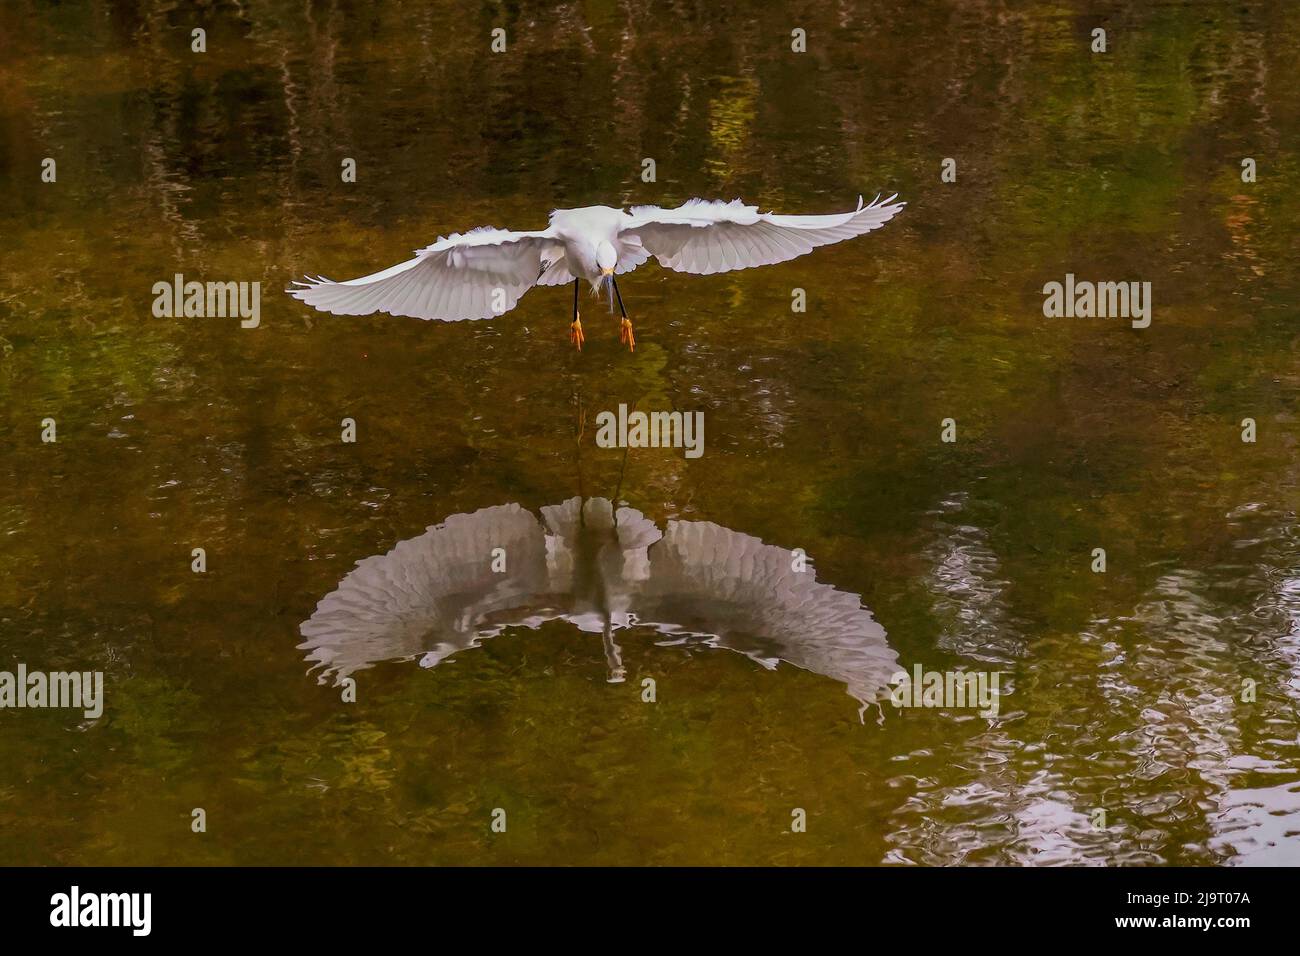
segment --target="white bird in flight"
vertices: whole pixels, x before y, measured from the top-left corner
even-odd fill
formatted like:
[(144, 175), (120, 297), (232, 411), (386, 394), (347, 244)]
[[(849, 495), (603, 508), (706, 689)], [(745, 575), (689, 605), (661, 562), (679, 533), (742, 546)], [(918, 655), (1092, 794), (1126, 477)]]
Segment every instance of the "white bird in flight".
[(762, 213), (737, 199), (729, 202), (693, 199), (674, 209), (636, 205), (628, 211), (603, 205), (552, 211), (546, 230), (522, 232), (483, 227), (445, 237), (416, 252), (415, 258), (367, 276), (338, 283), (318, 276), (294, 284), (289, 293), (317, 310), (344, 315), (380, 313), (446, 321), (488, 318), (508, 312), (531, 287), (575, 284), (570, 339), (580, 351), (585, 340), (578, 309), (579, 281), (586, 279), (597, 293), (608, 281), (621, 312), (620, 341), (634, 350), (635, 338), (614, 277), (637, 268), (653, 255), (662, 266), (677, 271), (705, 275), (785, 262), (819, 247), (867, 233), (884, 225), (906, 204), (878, 199), (847, 213), (802, 216)]

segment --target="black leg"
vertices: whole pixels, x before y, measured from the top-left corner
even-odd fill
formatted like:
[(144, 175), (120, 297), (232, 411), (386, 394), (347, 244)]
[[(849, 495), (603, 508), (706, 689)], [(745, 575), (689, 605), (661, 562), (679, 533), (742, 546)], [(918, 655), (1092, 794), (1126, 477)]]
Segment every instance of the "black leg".
[(627, 315), (616, 280), (611, 273), (610, 279), (616, 297), (622, 317), (620, 329), (620, 342), (629, 346), (630, 351), (634, 351), (635, 341), (631, 322)]
[(578, 308), (578, 300), (580, 279), (574, 279), (573, 319), (571, 325), (570, 340), (580, 352), (585, 339), (580, 320), (580, 316)]
[(622, 301), (615, 277), (611, 274), (610, 278), (623, 319), (627, 319), (627, 314)]

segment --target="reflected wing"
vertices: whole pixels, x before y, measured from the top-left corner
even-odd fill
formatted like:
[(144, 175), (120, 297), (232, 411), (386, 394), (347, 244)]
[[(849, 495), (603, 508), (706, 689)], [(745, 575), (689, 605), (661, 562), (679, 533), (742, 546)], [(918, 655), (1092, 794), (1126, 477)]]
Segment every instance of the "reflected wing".
[(633, 207), (621, 235), (638, 237), (644, 249), (666, 267), (683, 273), (710, 274), (782, 262), (808, 253), (816, 247), (834, 243), (880, 228), (906, 205), (891, 198), (864, 206), (860, 198), (856, 211), (829, 215), (796, 216), (759, 213), (756, 206), (747, 206), (737, 200), (727, 203), (694, 199), (670, 211), (654, 206)]
[[(452, 517), (415, 538), (400, 542), (389, 553), (364, 559), (340, 583), (337, 589), (320, 601), (312, 617), (300, 627), (308, 659), (325, 668), (320, 679), (341, 678), (379, 661), (432, 655), (432, 663), (470, 645), (501, 623), (488, 620), (494, 614), (528, 607), (547, 588), (546, 553), (543, 530), (535, 517), (515, 503)], [(505, 572), (493, 571), (495, 548), (504, 549)]]
[(849, 694), (865, 705), (879, 697), (897, 670), (897, 656), (887, 643), (885, 632), (856, 596), (817, 582), (812, 570), (794, 571), (794, 553), (709, 522), (670, 521), (664, 538), (649, 550), (650, 574), (636, 604), (637, 621), (688, 634), (712, 636), (708, 643), (736, 650), (771, 668), (781, 660), (846, 684)]
[(486, 318), (508, 312), (549, 267), (563, 257), (563, 247), (549, 232), (514, 232), (485, 227), (463, 234), (453, 234), (416, 253), (415, 258), (374, 274), (340, 283), (318, 277), (295, 283), (290, 294), (317, 309), (335, 314), (358, 315), (380, 312), (410, 317), (448, 321)]

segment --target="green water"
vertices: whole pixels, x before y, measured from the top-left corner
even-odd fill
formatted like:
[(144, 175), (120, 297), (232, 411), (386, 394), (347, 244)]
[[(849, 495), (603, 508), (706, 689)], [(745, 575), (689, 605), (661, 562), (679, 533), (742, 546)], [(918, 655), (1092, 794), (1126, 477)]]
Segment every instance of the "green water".
[[(102, 670), (105, 712), (0, 710), (0, 863), (188, 864), (363, 863), (1300, 863), (1300, 575), (1296, 222), (1300, 216), (1300, 9), (1291, 3), (849, 2), (831, 5), (624, 3), (42, 3), (0, 10), (0, 669)], [(1000, 670), (1001, 710), (860, 708), (840, 679), (635, 625), (617, 631), (627, 682), (611, 685), (601, 635), (561, 618), (519, 625), (423, 669), (412, 659), (367, 658), (353, 704), (309, 666), (300, 628), (356, 564), (453, 516), (513, 503), (532, 514), (577, 495), (617, 497), (655, 526), (700, 521), (813, 558), (818, 580), (868, 607), (904, 668)], [(568, 290), (534, 289), (505, 317), (471, 324), (316, 314), (280, 291), (303, 272), (348, 279), (400, 261), (441, 234), (482, 224), (540, 229), (550, 208), (736, 197), (784, 212), (833, 212), (893, 191), (910, 205), (881, 231), (772, 268), (696, 278), (648, 264), (619, 283), (638, 330), (635, 354), (619, 348), (617, 320), (584, 296), (585, 352), (568, 345)], [(704, 412), (705, 452), (599, 449), (577, 417), (628, 404)], [(1041, 287), (1065, 277), (1153, 283), (1153, 321), (1043, 318)], [(187, 279), (262, 282), (260, 326), (229, 318), (154, 318), (152, 288), (181, 272)], [(207, 53), (190, 52), (192, 27), (206, 28)], [(489, 52), (495, 26), (507, 29), (507, 53)], [(1107, 29), (1108, 52), (1089, 51), (1095, 26)], [(807, 30), (808, 53), (790, 51), (793, 28)], [(957, 159), (957, 182), (940, 182), (943, 158)], [(357, 160), (357, 183), (340, 181), (343, 158)], [(1257, 160), (1258, 181), (1241, 181), (1242, 158)], [(207, 573), (190, 571), (194, 547), (206, 549)], [(41, 182), (43, 158), (57, 160), (57, 182)], [(807, 312), (791, 312), (793, 288), (807, 290)]]

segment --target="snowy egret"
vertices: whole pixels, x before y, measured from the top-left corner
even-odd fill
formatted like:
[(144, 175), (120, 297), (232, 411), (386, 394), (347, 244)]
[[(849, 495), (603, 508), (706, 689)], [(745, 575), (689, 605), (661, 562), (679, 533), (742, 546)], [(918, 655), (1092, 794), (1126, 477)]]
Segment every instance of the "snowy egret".
[(318, 310), (346, 316), (377, 312), (447, 321), (488, 318), (511, 310), (526, 291), (536, 285), (555, 286), (574, 283), (571, 341), (580, 350), (585, 340), (578, 308), (579, 281), (586, 279), (598, 293), (607, 282), (621, 312), (620, 341), (634, 350), (635, 337), (614, 276), (632, 271), (653, 255), (662, 266), (679, 272), (710, 274), (778, 263), (881, 227), (904, 206), (893, 198), (864, 205), (860, 196), (857, 210), (838, 214), (797, 216), (763, 213), (739, 200), (728, 202), (693, 199), (678, 207), (634, 206), (628, 211), (603, 205), (553, 211), (545, 230), (522, 232), (483, 227), (445, 237), (416, 252), (415, 258), (370, 275), (342, 282), (312, 276), (287, 291)]

